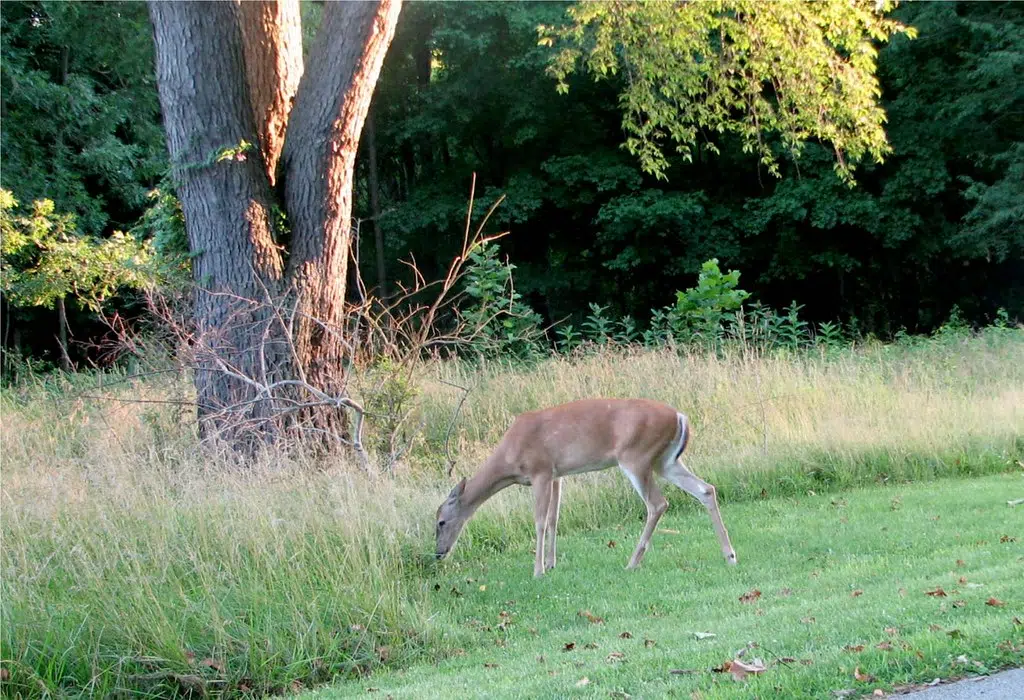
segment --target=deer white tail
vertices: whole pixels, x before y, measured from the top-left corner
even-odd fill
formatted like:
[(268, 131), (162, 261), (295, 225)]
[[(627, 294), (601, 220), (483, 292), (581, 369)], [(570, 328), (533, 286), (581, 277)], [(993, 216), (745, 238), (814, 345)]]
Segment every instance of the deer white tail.
[(686, 448), (689, 438), (690, 433), (688, 421), (687, 417), (682, 413), (677, 413), (677, 418), (680, 431), (679, 446), (674, 456), (672, 461), (677, 461)]

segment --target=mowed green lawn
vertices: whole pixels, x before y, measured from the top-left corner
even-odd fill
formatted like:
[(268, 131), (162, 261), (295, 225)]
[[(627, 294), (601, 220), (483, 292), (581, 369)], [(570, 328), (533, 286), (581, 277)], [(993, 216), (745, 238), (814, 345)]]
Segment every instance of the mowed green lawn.
[[(741, 563), (734, 569), (723, 564), (706, 514), (674, 498), (640, 570), (623, 570), (642, 524), (639, 501), (636, 523), (559, 538), (559, 567), (539, 581), (532, 578), (532, 553), (527, 547), (472, 557), (465, 541), (472, 538), (472, 521), (450, 560), (439, 567), (435, 577), (418, 582), (428, 590), (440, 620), (451, 629), (444, 641), (451, 656), (439, 662), (384, 672), (318, 690), (305, 697), (329, 698), (358, 696), (406, 698), (499, 697), (683, 697), (687, 698), (830, 697), (832, 691), (848, 689), (864, 694), (910, 682), (980, 673), (1024, 662), (1024, 506), (1008, 507), (1007, 500), (1024, 497), (1024, 475), (1018, 473), (993, 477), (868, 488), (842, 493), (724, 505), (723, 514)], [(742, 660), (762, 659), (768, 670), (741, 683), (714, 669), (743, 650)]]

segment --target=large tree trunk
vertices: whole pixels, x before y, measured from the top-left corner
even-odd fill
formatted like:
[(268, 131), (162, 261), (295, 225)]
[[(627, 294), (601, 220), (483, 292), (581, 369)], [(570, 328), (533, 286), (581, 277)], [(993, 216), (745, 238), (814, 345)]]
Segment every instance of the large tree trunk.
[[(151, 0), (161, 105), (177, 189), (184, 210), (197, 289), (194, 345), (206, 350), (199, 358), (196, 379), (202, 433), (221, 435), (240, 447), (275, 436), (284, 419), (273, 410), (295, 406), (296, 393), (261, 391), (278, 379), (301, 379), (319, 392), (343, 397), (348, 348), (344, 333), (346, 277), (349, 253), (354, 162), (360, 134), (383, 59), (392, 38), (401, 5), (400, 0), (328, 3), (304, 76), (297, 0), (206, 2)], [(291, 236), (287, 267), (270, 223), (274, 181), (283, 193)], [(344, 421), (336, 406), (325, 406), (298, 416), (325, 435), (344, 433)], [(277, 321), (271, 306), (289, 300), (298, 306), (294, 326)], [(258, 150), (238, 151), (242, 141), (261, 144)]]
[[(197, 356), (196, 381), (201, 432), (205, 437), (217, 434), (236, 445), (250, 435), (264, 436), (272, 427), (260, 421), (268, 407), (258, 400), (255, 386), (241, 378), (267, 380), (280, 363), (266, 342), (271, 316), (265, 303), (277, 297), (282, 278), (283, 260), (273, 239), (270, 222), (271, 193), (260, 152), (252, 151), (219, 158), (225, 149), (238, 148), (242, 141), (258, 142), (247, 86), (238, 6), (223, 2), (155, 2), (149, 4), (154, 30), (157, 76), (164, 124), (177, 190), (184, 212), (197, 290), (194, 309)], [(239, 422), (239, 411), (256, 422), (247, 425)]]
[[(351, 213), (355, 158), (363, 125), (383, 60), (394, 33), (401, 6), (400, 0), (381, 0), (377, 2), (337, 2), (328, 4), (293, 109), (282, 157), (285, 199), (292, 232), (292, 248), (287, 271), (290, 288), (295, 292), (300, 311), (294, 347), (307, 382), (331, 395), (344, 393), (346, 359), (351, 355), (346, 336), (346, 282), (351, 240)], [(317, 427), (336, 433), (341, 421), (337, 411), (321, 408), (303, 416)]]
[(303, 71), (301, 18), (299, 0), (234, 0), (239, 6), (248, 84), (254, 117), (267, 174), (271, 186), (276, 183), (276, 169), (284, 143), (288, 119)]

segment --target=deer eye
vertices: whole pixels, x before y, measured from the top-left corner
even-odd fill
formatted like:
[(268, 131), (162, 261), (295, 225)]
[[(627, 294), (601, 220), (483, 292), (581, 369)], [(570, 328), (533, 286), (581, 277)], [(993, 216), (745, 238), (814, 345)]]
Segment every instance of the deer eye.
[(438, 522), (437, 527), (440, 528), (444, 526), (446, 521), (442, 520)]

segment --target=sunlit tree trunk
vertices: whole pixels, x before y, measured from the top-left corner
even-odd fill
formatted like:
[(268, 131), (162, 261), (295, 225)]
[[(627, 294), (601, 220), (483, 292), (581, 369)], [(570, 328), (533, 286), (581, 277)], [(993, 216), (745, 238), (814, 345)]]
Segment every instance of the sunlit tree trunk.
[[(285, 201), (291, 227), (292, 245), (288, 269), (289, 286), (296, 293), (301, 312), (294, 345), (308, 381), (331, 395), (344, 391), (344, 360), (349, 355), (345, 327), (346, 284), (351, 242), (351, 221), (355, 158), (363, 125), (386, 51), (393, 36), (401, 5), (398, 0), (374, 2), (337, 2), (328, 4), (293, 109), (282, 157)], [(317, 409), (311, 418), (316, 426), (329, 428), (341, 418), (335, 409)]]
[[(214, 355), (201, 355), (195, 375), (201, 432), (207, 436), (223, 429), (229, 432), (220, 436), (232, 443), (242, 436), (230, 434), (230, 426), (237, 422), (237, 409), (256, 398), (254, 387), (241, 377), (263, 380), (265, 366), (276, 367), (276, 359), (265, 357), (263, 340), (270, 322), (264, 300), (281, 292), (283, 259), (273, 240), (270, 217), (271, 191), (259, 151), (216, 158), (225, 149), (237, 149), (242, 142), (259, 143), (245, 78), (245, 67), (238, 6), (224, 2), (151, 2), (150, 11), (154, 27), (157, 75), (164, 123), (177, 190), (184, 212), (197, 291), (195, 301), (195, 332), (204, 343), (217, 349)], [(258, 416), (262, 408), (254, 403), (246, 410)], [(255, 426), (257, 431), (271, 426)]]
[[(281, 377), (299, 377), (323, 392), (339, 396), (344, 390), (346, 356), (345, 301), (355, 156), (372, 93), (401, 8), (400, 0), (328, 3), (305, 72), (302, 63), (298, 0), (187, 2), (174, 0), (150, 2), (156, 49), (158, 82), (169, 149), (185, 218), (198, 289), (195, 316), (197, 334), (217, 337), (216, 352), (195, 373), (203, 430), (221, 429), (222, 409), (239, 405), (254, 416), (270, 415), (270, 406), (243, 376), (264, 384)], [(312, 408), (298, 418), (329, 433), (342, 430), (343, 418), (336, 409)], [(274, 322), (266, 304), (297, 304), (292, 337), (275, 339), (285, 328)], [(287, 259), (270, 223), (273, 205), (283, 205), (291, 231)], [(246, 431), (270, 439), (281, 426), (271, 421), (247, 424)], [(233, 442), (251, 439), (249, 434), (228, 436)], [(259, 149), (240, 150), (241, 143), (259, 144)]]
[(301, 16), (298, 2), (283, 0), (234, 0), (239, 5), (248, 87), (262, 154), (270, 184), (276, 184), (276, 170), (284, 143), (288, 119), (303, 71)]

